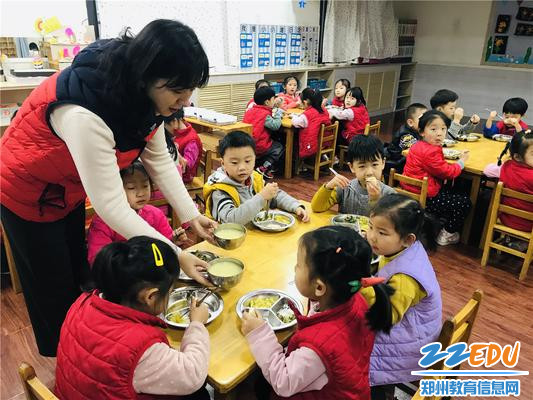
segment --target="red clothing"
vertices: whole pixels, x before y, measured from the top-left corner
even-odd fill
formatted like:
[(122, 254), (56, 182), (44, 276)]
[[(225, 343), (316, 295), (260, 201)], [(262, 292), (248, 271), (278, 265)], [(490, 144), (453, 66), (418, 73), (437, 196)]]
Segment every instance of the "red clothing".
[(55, 393), (61, 399), (151, 399), (160, 398), (159, 396), (141, 395), (135, 392), (132, 382), (134, 372), (140, 358), (149, 347), (156, 343), (169, 343), (162, 329), (167, 325), (158, 317), (100, 298), (98, 292), (83, 293), (69, 309), (61, 330), (57, 355)]
[(353, 137), (360, 134), (363, 134), (365, 129), (366, 125), (370, 123), (369, 113), (364, 105), (357, 106), (350, 107), (354, 115), (353, 120), (349, 121), (345, 121), (344, 128), (342, 135), (349, 143)]
[[(516, 132), (516, 128), (513, 126), (508, 126), (503, 123), (501, 120), (496, 123), (496, 128), (498, 129), (498, 133), (513, 136)], [(524, 121), (520, 120), (519, 123), (522, 128), (522, 131), (525, 131), (529, 129), (529, 127)]]
[(308, 126), (300, 130), (299, 135), (299, 157), (302, 158), (308, 157), (317, 153), (318, 149), (318, 143), (321, 124), (328, 125), (331, 123), (328, 112), (325, 110), (321, 113), (317, 111), (314, 107), (310, 107), (303, 113), (306, 117), (308, 122)]
[(269, 132), (265, 126), (266, 117), (272, 114), (272, 109), (267, 106), (254, 104), (254, 106), (246, 111), (243, 120), (244, 123), (249, 123), (253, 125), (253, 137), (256, 144), (256, 152), (257, 156), (264, 154), (272, 145), (272, 140)]
[(179, 153), (182, 157), (185, 156), (185, 150), (188, 144), (192, 142), (196, 143), (199, 150), (197, 158), (193, 162), (188, 164), (186, 169), (184, 173), (182, 174), (183, 180), (185, 183), (191, 182), (196, 175), (198, 166), (200, 162), (202, 151), (202, 143), (196, 131), (192, 126), (192, 125), (185, 121), (182, 121), (186, 124), (186, 128), (179, 130), (175, 130), (173, 133), (174, 141), (178, 148)]
[[(533, 195), (533, 168), (523, 163), (518, 162), (514, 160), (508, 160), (501, 166), (500, 180), (506, 188), (518, 191), (522, 193)], [(531, 232), (533, 225), (533, 221), (507, 214), (501, 213), (499, 216), (503, 224), (517, 230)], [(533, 213), (533, 203), (517, 199), (502, 197), (502, 204), (523, 210)]]
[(285, 110), (298, 107), (300, 103), (300, 97), (296, 95), (290, 95), (285, 93), (281, 93), (277, 95), (279, 96), (278, 97), (283, 99), (283, 103), (279, 107)]
[(246, 105), (246, 108), (247, 110), (251, 103), (255, 104), (254, 101), (253, 97), (252, 99), (250, 99)]
[(370, 330), (366, 317), (368, 306), (362, 295), (358, 292), (349, 301), (334, 308), (308, 316), (303, 316), (294, 308), (298, 323), (298, 329), (289, 341), (286, 356), (299, 347), (306, 347), (318, 354), (324, 364), (328, 378), (328, 383), (319, 391), (302, 392), (290, 397), (292, 399), (311, 399), (315, 400), (344, 399), (370, 400), (369, 368), (370, 358), (374, 342), (374, 333)]
[(338, 107), (344, 107), (344, 98), (339, 98), (335, 96), (332, 101), (332, 105)]
[[(457, 177), (461, 174), (462, 170), (459, 164), (455, 163), (451, 164), (446, 161), (443, 156), (442, 147), (430, 144), (425, 141), (417, 141), (410, 149), (407, 158), (403, 173), (411, 178), (422, 179), (427, 176), (428, 178), (428, 192), (427, 196), (430, 198), (435, 197), (439, 192), (442, 185), (442, 180), (449, 179), (453, 179)], [(400, 182), (401, 185), (404, 189), (414, 193), (420, 193), (420, 188)]]
[[(105, 246), (114, 242), (121, 242), (126, 241), (126, 239), (110, 228), (98, 215), (94, 215), (87, 235), (88, 251), (88, 258), (90, 265), (92, 265), (97, 254)], [(164, 213), (156, 207), (150, 205), (146, 205), (138, 211), (138, 215), (146, 221), (151, 226), (168, 239), (172, 240), (173, 231)]]

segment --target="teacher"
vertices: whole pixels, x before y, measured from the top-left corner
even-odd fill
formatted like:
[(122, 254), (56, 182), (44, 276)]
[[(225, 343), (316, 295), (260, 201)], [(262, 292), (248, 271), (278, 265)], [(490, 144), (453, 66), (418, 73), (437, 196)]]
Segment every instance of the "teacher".
[(189, 195), (166, 147), (163, 118), (171, 115), (187, 104), (194, 88), (206, 85), (209, 75), (208, 59), (194, 31), (181, 23), (173, 20), (156, 20), (149, 23), (135, 38), (125, 33), (121, 38), (97, 41), (80, 52), (70, 67), (48, 78), (29, 95), (1, 139), (1, 220), (10, 242), (40, 354), (55, 357), (61, 325), (68, 309), (80, 293), (80, 287), (88, 269), (85, 241), (85, 197), (89, 197), (96, 213), (114, 230), (126, 238), (143, 235), (163, 240), (176, 248), (181, 267), (186, 274), (203, 284), (209, 284), (198, 271), (205, 263), (176, 247), (146, 222), (129, 206), (119, 172), (139, 157), (151, 178), (162, 192), (182, 222), (189, 222), (193, 230), (204, 239), (211, 239), (214, 223), (199, 213)]

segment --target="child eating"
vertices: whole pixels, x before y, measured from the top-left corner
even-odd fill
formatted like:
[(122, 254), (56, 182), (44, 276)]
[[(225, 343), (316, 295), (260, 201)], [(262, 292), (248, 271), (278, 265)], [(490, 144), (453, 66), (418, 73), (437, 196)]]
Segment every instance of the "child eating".
[(294, 76), (289, 76), (284, 79), (283, 86), (284, 92), (279, 94), (278, 97), (282, 99), (283, 101), (280, 106), (284, 110), (294, 108), (298, 108), (302, 104), (300, 97), (297, 92), (300, 85), (298, 79)]
[(420, 103), (414, 103), (409, 105), (406, 111), (406, 121), (394, 135), (391, 143), (387, 148), (387, 160), (395, 161), (401, 159), (403, 150), (409, 149), (417, 141), (421, 139), (419, 132), (419, 119), (423, 113), (427, 111), (427, 107)]
[(528, 108), (528, 103), (522, 98), (510, 98), (504, 103), (503, 108), (504, 119), (496, 123), (492, 122), (497, 115), (497, 111), (491, 111), (483, 130), (484, 137), (491, 138), (496, 134), (503, 134), (512, 136), (517, 133), (528, 130), (528, 126), (525, 122), (521, 120), (524, 116)]
[(434, 94), (430, 100), (431, 108), (443, 112), (444, 114), (451, 122), (448, 128), (448, 134), (452, 139), (456, 139), (461, 135), (471, 132), (479, 122), (480, 118), (477, 114), (473, 114), (469, 120), (465, 125), (461, 125), (461, 120), (464, 115), (464, 110), (457, 106), (458, 95), (453, 91), (446, 89), (441, 89)]
[(244, 224), (251, 222), (256, 215), (266, 207), (277, 208), (296, 214), (304, 222), (309, 222), (309, 215), (305, 207), (292, 197), (278, 188), (276, 182), (265, 185), (262, 175), (254, 171), (255, 157), (255, 144), (252, 136), (240, 131), (234, 131), (224, 137), (219, 143), (219, 152), (222, 157), (222, 166), (210, 176), (204, 187), (204, 195), (207, 216), (220, 222), (232, 222)]

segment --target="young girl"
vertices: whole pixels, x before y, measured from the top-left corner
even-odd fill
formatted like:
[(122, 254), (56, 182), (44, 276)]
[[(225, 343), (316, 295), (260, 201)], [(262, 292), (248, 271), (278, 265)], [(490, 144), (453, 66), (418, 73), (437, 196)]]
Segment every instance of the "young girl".
[[(410, 371), (419, 369), (420, 347), (438, 339), (442, 322), (442, 308), (440, 287), (421, 240), (431, 249), (435, 248), (434, 236), (436, 223), (427, 215), (417, 201), (401, 194), (390, 194), (380, 199), (371, 213), (367, 239), (374, 253), (381, 256), (376, 276), (383, 278), (395, 291), (391, 298), (393, 327), (389, 334), (377, 333), (370, 362), (370, 383), (372, 387), (372, 399), (393, 399), (394, 387), (386, 386), (415, 380)], [(373, 304), (374, 290), (364, 288), (361, 292), (369, 304)], [(392, 398), (384, 395), (392, 391)]]
[(305, 110), (302, 114), (293, 116), (292, 121), (293, 127), (300, 128), (299, 135), (299, 157), (303, 158), (311, 156), (317, 153), (318, 149), (318, 138), (321, 124), (329, 125), (331, 123), (328, 112), (322, 106), (323, 97), (320, 92), (309, 88), (303, 90), (301, 99)]
[[(159, 232), (168, 239), (173, 241), (178, 245), (182, 245), (188, 240), (184, 229), (180, 228), (173, 231), (164, 213), (156, 207), (147, 204), (150, 199), (151, 192), (150, 181), (149, 177), (141, 162), (136, 161), (129, 167), (120, 171), (123, 182), (124, 189), (129, 204), (148, 224)], [(96, 256), (102, 247), (110, 243), (120, 241), (126, 241), (126, 239), (110, 228), (98, 215), (94, 215), (87, 235), (88, 249), (88, 261), (92, 265)]]
[[(370, 357), (374, 340), (374, 332), (389, 332), (391, 325), (390, 288), (370, 277), (371, 249), (367, 242), (351, 228), (340, 226), (327, 226), (304, 234), (300, 240), (295, 269), (295, 284), (300, 293), (310, 300), (307, 316), (302, 315), (294, 308), (299, 328), (289, 341), (286, 354), (271, 328), (253, 313), (244, 313), (241, 329), (249, 344), (252, 352), (265, 377), (278, 396), (302, 399), (347, 399), (370, 400), (370, 394), (368, 377)], [(370, 309), (358, 290), (369, 285), (375, 285), (376, 301)]]
[(143, 395), (186, 395), (195, 393), (187, 399), (209, 399), (209, 395), (203, 386), (207, 375), (210, 347), (208, 330), (202, 325), (207, 321), (209, 313), (205, 303), (197, 307), (195, 299), (190, 303), (190, 326), (185, 330), (179, 351), (170, 347), (164, 330), (166, 324), (158, 316), (165, 311), (169, 294), (180, 271), (177, 256), (168, 244), (142, 235), (126, 241), (109, 244), (97, 255), (92, 271), (96, 289), (89, 293), (83, 293), (70, 308), (61, 329), (56, 368), (55, 393), (61, 399), (101, 399), (105, 398), (136, 399)]
[(197, 133), (190, 123), (185, 121), (183, 109), (180, 109), (178, 112), (165, 119), (165, 134), (167, 142), (167, 146), (171, 155), (175, 162), (177, 161), (181, 167), (183, 181), (187, 183), (191, 182), (196, 175), (198, 166), (200, 162), (202, 151), (202, 143)]
[(331, 117), (340, 120), (346, 121), (344, 124), (344, 128), (339, 139), (341, 144), (348, 144), (354, 136), (365, 133), (364, 132), (366, 125), (370, 123), (370, 120), (368, 112), (366, 108), (366, 102), (362, 91), (360, 87), (354, 87), (349, 89), (346, 93), (344, 101), (344, 109), (340, 110), (331, 109)]
[[(442, 147), (450, 121), (441, 111), (431, 110), (424, 113), (419, 120), (419, 132), (423, 140), (419, 140), (410, 148), (404, 169), (404, 175), (418, 179), (428, 178), (427, 211), (446, 221), (437, 238), (437, 243), (443, 246), (458, 243), (460, 238), (460, 231), (471, 207), (470, 199), (466, 194), (454, 192), (447, 188), (442, 188), (442, 180), (453, 179), (460, 175), (468, 158), (468, 152), (463, 152), (457, 163), (449, 164), (444, 158)], [(406, 190), (416, 193), (420, 193), (420, 188), (402, 183), (401, 186)]]
[(335, 95), (332, 101), (332, 105), (337, 107), (342, 108), (344, 107), (344, 103), (345, 97), (347, 91), (350, 87), (350, 81), (346, 79), (340, 79), (335, 83), (334, 92)]
[(284, 93), (280, 93), (277, 97), (283, 99), (283, 103), (279, 104), (281, 109), (286, 110), (292, 108), (298, 108), (302, 104), (300, 97), (297, 93), (297, 91), (300, 85), (298, 79), (294, 76), (289, 76), (284, 79), (283, 84)]

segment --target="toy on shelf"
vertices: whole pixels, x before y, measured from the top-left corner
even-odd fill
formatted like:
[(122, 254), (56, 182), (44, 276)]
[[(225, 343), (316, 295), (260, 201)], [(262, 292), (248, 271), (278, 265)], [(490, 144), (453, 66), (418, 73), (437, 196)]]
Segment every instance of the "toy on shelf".
[(68, 26), (65, 30), (65, 34), (70, 42), (71, 43), (76, 43), (76, 36), (73, 30), (69, 27)]

